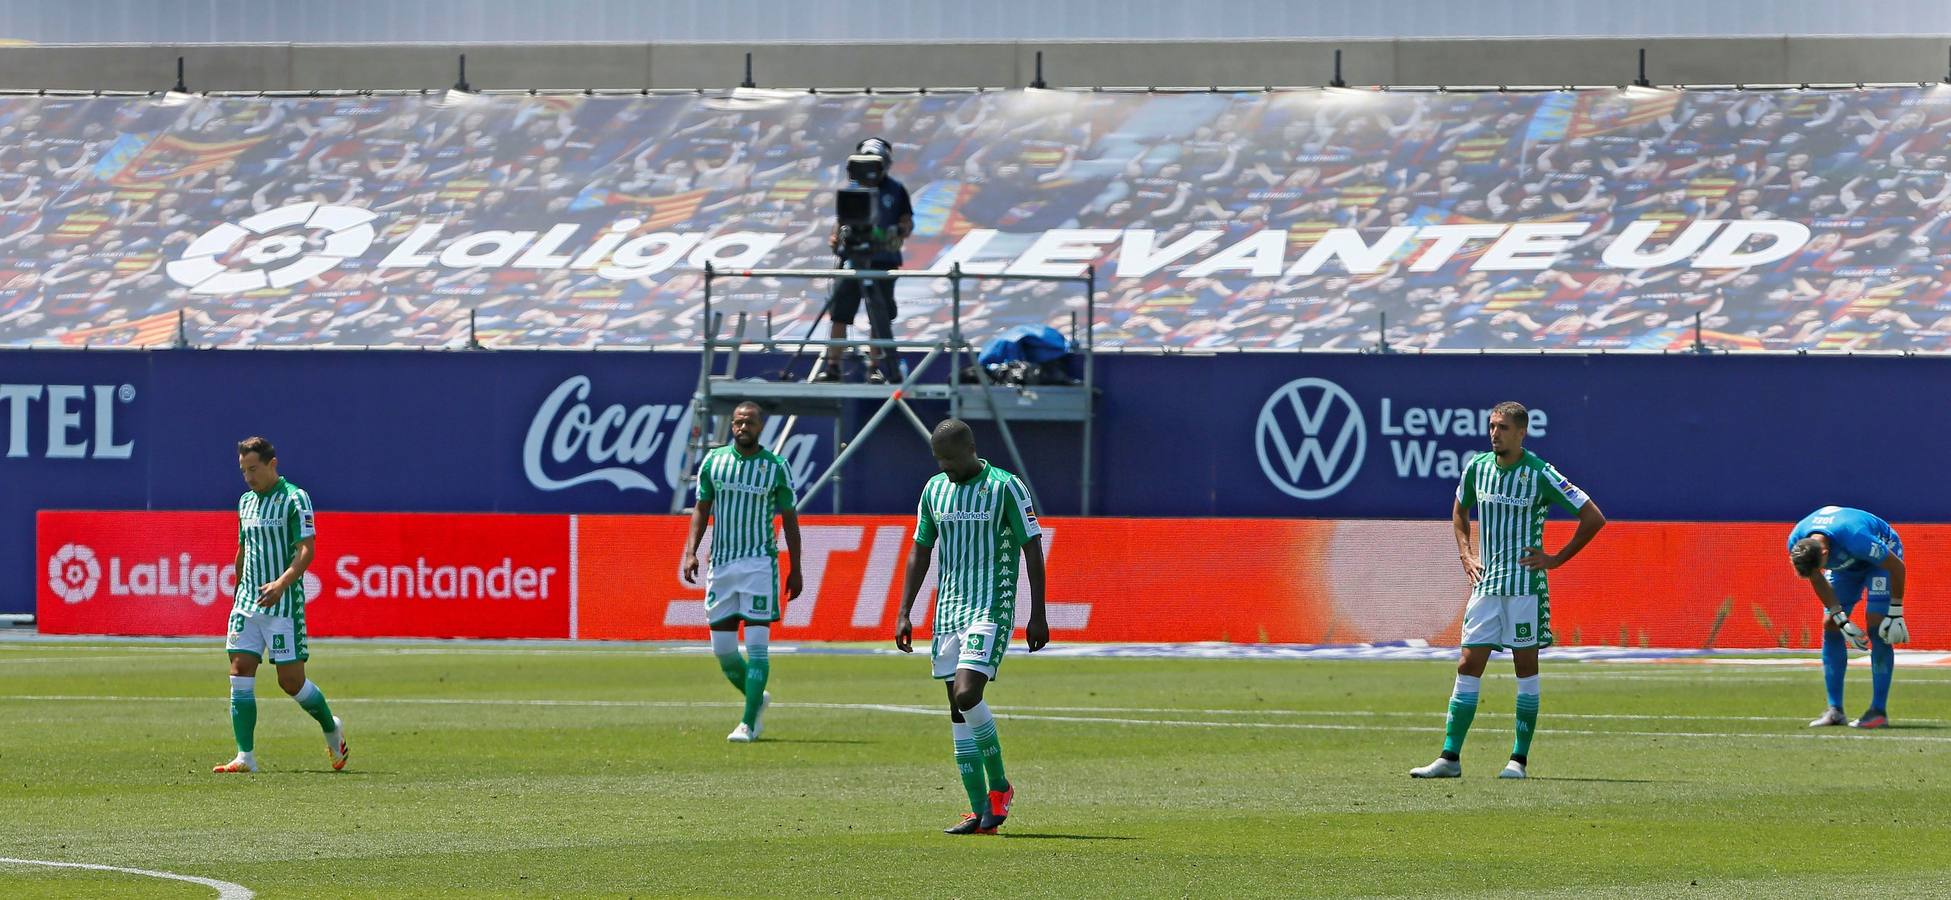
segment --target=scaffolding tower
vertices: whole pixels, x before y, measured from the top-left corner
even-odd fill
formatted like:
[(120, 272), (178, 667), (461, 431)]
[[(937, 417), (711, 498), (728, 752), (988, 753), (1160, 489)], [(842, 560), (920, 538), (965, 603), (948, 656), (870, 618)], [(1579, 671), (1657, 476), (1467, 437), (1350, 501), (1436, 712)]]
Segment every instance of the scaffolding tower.
[[(708, 262), (703, 270), (704, 332), (699, 380), (692, 402), (692, 422), (683, 463), (683, 484), (673, 494), (671, 512), (682, 512), (695, 488), (699, 463), (706, 451), (726, 441), (731, 409), (751, 400), (790, 418), (774, 437), (774, 451), (781, 449), (801, 416), (833, 417), (837, 455), (800, 495), (802, 507), (831, 482), (834, 487), (834, 509), (839, 512), (841, 472), (844, 465), (889, 416), (898, 412), (926, 441), (932, 433), (908, 401), (946, 401), (951, 417), (995, 422), (1017, 473), (1037, 503), (1037, 494), (1010, 426), (1012, 421), (1068, 422), (1081, 428), (1080, 515), (1090, 515), (1094, 472), (1092, 448), (1096, 390), (1094, 374), (1095, 267), (1075, 276), (965, 273), (958, 262), (946, 273), (860, 269), (717, 269)], [(779, 339), (768, 330), (764, 339), (747, 339), (743, 312), (727, 337), (719, 334), (724, 315), (713, 311), (713, 281), (726, 278), (843, 279), (894, 281), (901, 278), (945, 278), (950, 284), (950, 331), (941, 341)], [(977, 351), (961, 330), (963, 281), (1060, 281), (1084, 286), (1085, 314), (1081, 329), (1073, 319), (1071, 342), (1082, 363), (1082, 383), (1014, 386), (994, 383), (980, 365), (974, 367), (976, 382), (963, 379), (963, 359), (975, 360)], [(820, 382), (789, 380), (737, 379), (738, 360), (743, 351), (768, 353), (830, 347), (879, 349), (888, 354), (921, 353), (919, 361), (906, 369), (899, 383), (873, 384)], [(879, 400), (880, 405), (852, 436), (841, 434), (849, 403)], [(937, 363), (946, 360), (946, 377), (933, 373)]]

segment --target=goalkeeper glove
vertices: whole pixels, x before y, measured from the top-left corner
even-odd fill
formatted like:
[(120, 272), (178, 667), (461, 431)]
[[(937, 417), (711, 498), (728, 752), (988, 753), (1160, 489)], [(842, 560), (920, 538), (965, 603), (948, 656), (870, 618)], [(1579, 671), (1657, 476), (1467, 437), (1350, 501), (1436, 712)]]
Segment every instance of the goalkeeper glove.
[(1867, 636), (1862, 629), (1850, 621), (1846, 613), (1840, 610), (1828, 613), (1827, 618), (1841, 633), (1852, 649), (1859, 650), (1867, 650), (1869, 646)]
[(1906, 643), (1909, 639), (1908, 630), (1903, 617), (1901, 602), (1893, 601), (1877, 631), (1878, 637), (1886, 643), (1894, 645)]

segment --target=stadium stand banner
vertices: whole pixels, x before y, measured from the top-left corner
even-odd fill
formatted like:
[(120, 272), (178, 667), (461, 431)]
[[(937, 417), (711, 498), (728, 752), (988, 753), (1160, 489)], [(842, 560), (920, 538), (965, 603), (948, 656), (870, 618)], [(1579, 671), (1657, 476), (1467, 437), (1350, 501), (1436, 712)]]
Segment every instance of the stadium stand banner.
[[(1467, 588), (1447, 521), (1183, 519), (1079, 519), (1043, 518), (1050, 628), (1058, 642), (1457, 643)], [(703, 589), (680, 580), (679, 564), (688, 518), (677, 516), (319, 514), (319, 557), (307, 574), (308, 628), (316, 636), (571, 638), (591, 640), (698, 640), (705, 632)], [(1613, 523), (1584, 555), (1552, 573), (1551, 624), (1559, 644), (1687, 648), (1809, 648), (1820, 643), (1821, 607), (1785, 560), (1786, 523), (1634, 523)], [(235, 517), (217, 513), (61, 511), (40, 515), (40, 550), (48, 576), (38, 598), (42, 632), (219, 636), (229, 611)], [(803, 519), (804, 593), (787, 605), (775, 636), (794, 641), (887, 641), (897, 620), (905, 561), (914, 546), (912, 517), (849, 516)], [(1903, 531), (1914, 584), (1940, 584), (1951, 575), (1951, 526), (1912, 526)], [(1917, 615), (1911, 625), (1915, 648), (1951, 649), (1951, 616)], [(934, 583), (931, 575), (912, 618), (925, 633)], [(1554, 546), (1568, 539), (1572, 523), (1551, 523), (1545, 540)], [(1027, 573), (1021, 573), (1017, 627), (1028, 619)]]
[[(1119, 354), (1100, 359), (1094, 510), (1113, 516), (1300, 519), (1427, 518), (1447, 515), (1462, 463), (1487, 447), (1485, 412), (1499, 400), (1517, 399), (1535, 410), (1527, 445), (1586, 490), (1614, 520), (1792, 521), (1829, 503), (1867, 508), (1904, 528), (1946, 520), (1951, 484), (1939, 473), (1936, 448), (1951, 445), (1951, 424), (1917, 405), (1951, 393), (1951, 359), (1760, 356), (1290, 354), (1234, 353), (1211, 356)], [(234, 442), (261, 433), (278, 445), (282, 473), (309, 491), (322, 512), (667, 513), (682, 487), (697, 355), (649, 352), (113, 352), (11, 351), (0, 359), (0, 612), (28, 612), (46, 559), (34, 559), (34, 512), (45, 509), (229, 509), (244, 488), (235, 468)], [(913, 430), (893, 421), (863, 444), (841, 474), (838, 512), (907, 515), (936, 465)], [(1079, 509), (1081, 430), (1072, 424), (1018, 422), (1013, 429), (1042, 512), (1067, 515)], [(795, 486), (803, 491), (833, 458), (833, 422), (802, 419), (784, 445)], [(991, 423), (975, 422), (981, 449), (994, 463), (1015, 466)], [(836, 512), (834, 490), (813, 497), (807, 512)], [(944, 404), (921, 404), (924, 420), (946, 415)], [(741, 371), (759, 373), (770, 363), (748, 356)], [(866, 403), (849, 411), (857, 425), (873, 411)], [(787, 422), (775, 415), (767, 424), (776, 438)]]
[[(1851, 91), (1317, 91), (1158, 93), (1033, 91), (844, 95), (762, 90), (659, 96), (5, 97), (0, 111), (0, 345), (157, 346), (177, 339), (179, 311), (192, 344), (227, 346), (462, 346), (475, 312), (480, 340), (493, 347), (685, 346), (698, 342), (701, 266), (830, 267), (828, 236), (845, 157), (862, 137), (884, 136), (913, 201), (916, 229), (903, 249), (909, 268), (1026, 274), (1099, 273), (1106, 346), (1323, 349), (1372, 345), (1383, 313), (1404, 348), (1673, 348), (1691, 342), (1696, 317), (1709, 344), (1729, 348), (1951, 350), (1949, 86)], [(981, 338), (1016, 324), (1065, 324), (1076, 297), (1052, 284), (981, 285), (962, 330)], [(721, 309), (771, 314), (779, 330), (806, 329), (825, 299), (820, 283), (724, 281)], [(940, 336), (949, 330), (944, 283), (916, 278), (900, 285), (904, 332)]]

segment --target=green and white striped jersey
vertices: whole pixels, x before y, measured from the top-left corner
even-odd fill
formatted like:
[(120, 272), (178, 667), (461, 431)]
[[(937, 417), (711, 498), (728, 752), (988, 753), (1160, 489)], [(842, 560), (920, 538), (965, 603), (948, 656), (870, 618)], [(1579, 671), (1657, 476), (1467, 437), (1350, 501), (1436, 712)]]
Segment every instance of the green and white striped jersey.
[(710, 564), (716, 566), (740, 559), (777, 556), (774, 514), (796, 509), (796, 498), (789, 481), (789, 466), (785, 460), (762, 447), (748, 458), (730, 444), (709, 450), (700, 465), (697, 490), (698, 500), (712, 502)]
[(247, 615), (261, 613), (290, 618), (300, 613), (307, 599), (302, 578), (285, 590), (278, 601), (269, 608), (257, 604), (259, 586), (277, 580), (292, 564), (300, 540), (315, 536), (314, 509), (308, 493), (282, 477), (266, 492), (245, 491), (238, 501), (239, 540), (244, 556), (242, 576), (235, 590), (233, 610)]
[(1587, 502), (1587, 496), (1554, 468), (1528, 450), (1509, 468), (1499, 465), (1493, 452), (1477, 453), (1465, 467), (1455, 500), (1466, 510), (1477, 508), (1480, 558), (1484, 573), (1473, 593), (1490, 596), (1549, 596), (1545, 571), (1525, 568), (1519, 562), (1529, 548), (1541, 548), (1547, 511), (1552, 503), (1574, 513)]
[(915, 543), (924, 548), (939, 548), (938, 590), (933, 626), (935, 635), (957, 632), (978, 621), (993, 621), (1005, 629), (1013, 626), (1020, 548), (1042, 534), (1028, 492), (1019, 478), (983, 460), (981, 474), (967, 482), (953, 482), (946, 473), (937, 474), (925, 485), (918, 507)]

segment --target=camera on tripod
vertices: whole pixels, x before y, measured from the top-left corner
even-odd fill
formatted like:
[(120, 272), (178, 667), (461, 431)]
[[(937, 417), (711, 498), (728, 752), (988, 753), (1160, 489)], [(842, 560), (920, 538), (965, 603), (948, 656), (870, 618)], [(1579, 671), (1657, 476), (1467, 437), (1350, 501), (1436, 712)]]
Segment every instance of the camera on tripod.
[(841, 256), (849, 260), (861, 260), (887, 248), (890, 235), (876, 223), (880, 199), (880, 185), (885, 177), (892, 149), (880, 138), (870, 138), (860, 143), (845, 163), (851, 184), (836, 191), (837, 249)]

